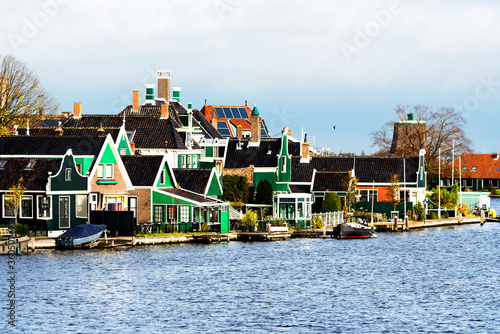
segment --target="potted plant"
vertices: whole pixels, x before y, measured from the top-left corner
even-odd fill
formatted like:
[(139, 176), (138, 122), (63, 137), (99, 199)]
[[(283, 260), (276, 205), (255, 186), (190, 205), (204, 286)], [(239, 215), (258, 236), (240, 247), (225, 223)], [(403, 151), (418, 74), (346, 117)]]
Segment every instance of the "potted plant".
[(320, 229), (324, 226), (322, 218), (320, 216), (316, 216), (312, 219), (313, 223), (313, 228), (316, 229)]
[(257, 225), (258, 227), (258, 215), (256, 211), (252, 210), (248, 210), (241, 220), (243, 226), (247, 226), (251, 232), (257, 231), (256, 230)]

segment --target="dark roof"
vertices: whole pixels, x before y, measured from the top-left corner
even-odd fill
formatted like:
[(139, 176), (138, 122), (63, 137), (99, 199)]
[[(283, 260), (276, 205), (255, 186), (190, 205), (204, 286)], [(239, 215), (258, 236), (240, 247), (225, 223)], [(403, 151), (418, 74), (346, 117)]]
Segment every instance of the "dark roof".
[[(125, 131), (136, 131), (133, 140), (137, 149), (187, 149), (184, 142), (175, 128), (175, 124), (171, 117), (163, 119), (157, 116), (125, 116)], [(99, 128), (101, 122), (104, 129), (122, 127), (123, 121), (123, 116), (109, 115), (83, 115), (79, 118), (70, 117), (63, 125), (63, 131), (66, 127), (75, 128)]]
[[(98, 137), (103, 135), (99, 132), (98, 133), (98, 128), (75, 128), (65, 127), (63, 130), (63, 136), (68, 136), (91, 137)], [(56, 136), (55, 128), (38, 127), (36, 128), (30, 128), (30, 136)], [(110, 134), (115, 141), (117, 137), (120, 130), (120, 128), (105, 128), (104, 135)], [(24, 128), (18, 128), (19, 135), (26, 135), (28, 129)]]
[(308, 185), (290, 185), (290, 189), (292, 193), (310, 193), (310, 186)]
[(211, 122), (208, 121), (205, 117), (199, 110), (195, 109), (193, 111), (193, 117), (198, 123), (205, 137), (215, 139), (215, 138), (222, 139), (224, 138), (213, 126)]
[[(390, 182), (391, 177), (395, 174), (399, 174), (401, 183), (403, 181), (404, 159), (400, 158), (349, 157), (329, 157), (317, 156), (311, 158), (309, 163), (300, 163), (300, 157), (293, 157), (292, 161), (291, 182), (311, 182), (314, 168), (318, 172), (324, 171), (335, 172), (347, 172), (352, 170), (355, 164), (355, 175), (360, 182), (376, 182), (385, 183)], [(406, 182), (416, 182), (419, 157), (406, 158)]]
[[(127, 106), (123, 111), (118, 114), (122, 117), (124, 113), (126, 117), (129, 116), (146, 116), (161, 117), (161, 104), (164, 104), (164, 102), (157, 101), (155, 106), (151, 104), (139, 106), (139, 110), (133, 111), (131, 105)], [(179, 117), (179, 113), (187, 113), (187, 111), (179, 102), (175, 101), (169, 101), (169, 114), (173, 119), (176, 127), (182, 127), (182, 123)]]
[(210, 169), (185, 169), (177, 168), (173, 169), (176, 181), (177, 181), (178, 185), (184, 189), (203, 195), (207, 186), (212, 170)]
[(196, 194), (192, 192), (178, 188), (163, 188), (161, 189), (157, 189), (160, 191), (169, 193), (183, 197), (189, 200), (203, 204), (209, 205), (212, 204), (222, 204), (224, 203), (218, 200), (215, 200), (209, 197), (205, 197), (201, 195)]
[[(251, 165), (258, 167), (277, 167), (277, 156), (279, 153), (281, 146), (281, 138), (269, 138), (261, 139), (259, 147), (248, 147), (249, 138), (245, 139), (241, 139), (241, 149), (237, 150), (238, 139), (230, 139), (229, 138), (224, 168), (245, 168)], [(300, 143), (289, 141), (288, 146), (290, 156), (300, 156)]]
[(348, 179), (348, 172), (316, 172), (312, 191), (347, 191), (347, 183), (343, 180)]
[(74, 155), (82, 155), (97, 156), (104, 144), (106, 137), (83, 137), (61, 136), (0, 136), (0, 155), (22, 155), (33, 156), (56, 155), (65, 155), (68, 149), (72, 149)]
[(147, 155), (143, 156), (131, 155), (129, 156), (121, 156), (121, 158), (129, 176), (131, 181), (134, 186), (155, 186), (154, 182), (159, 170), (161, 167), (161, 163), (164, 157), (160, 155)]
[[(21, 158), (15, 158), (1, 159), (2, 161), (6, 161), (4, 166), (0, 170), (0, 189), (5, 191), (18, 183), (21, 176), (23, 179), (22, 185), (28, 190), (33, 191), (45, 191), (48, 182), (49, 172), (51, 172), (53, 176), (59, 171), (62, 159), (45, 159), (41, 158), (37, 159)], [(25, 169), (31, 161), (36, 161), (32, 169)]]

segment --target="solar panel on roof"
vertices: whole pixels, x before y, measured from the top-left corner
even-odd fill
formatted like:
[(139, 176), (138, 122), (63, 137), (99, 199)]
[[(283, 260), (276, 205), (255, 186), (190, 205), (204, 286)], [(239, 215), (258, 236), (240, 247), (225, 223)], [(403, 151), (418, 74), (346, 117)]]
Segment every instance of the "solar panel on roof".
[(227, 118), (222, 108), (218, 107), (216, 107), (215, 110), (217, 117), (217, 118), (222, 119)]
[(218, 122), (218, 131), (222, 136), (226, 138), (230, 138), (231, 136), (231, 134), (229, 130), (228, 126), (226, 122)]
[(223, 108), (224, 112), (226, 116), (226, 118), (233, 118), (233, 116), (230, 110), (230, 108)]
[(231, 108), (231, 111), (233, 115), (233, 118), (237, 119), (241, 118), (240, 114), (238, 110), (238, 108)]
[(265, 138), (263, 137), (267, 138), (268, 136), (267, 132), (266, 132), (264, 127), (262, 123), (261, 124), (261, 138)]
[(238, 107), (241, 118), (246, 119), (248, 119), (248, 114), (246, 110), (246, 108), (239, 108)]

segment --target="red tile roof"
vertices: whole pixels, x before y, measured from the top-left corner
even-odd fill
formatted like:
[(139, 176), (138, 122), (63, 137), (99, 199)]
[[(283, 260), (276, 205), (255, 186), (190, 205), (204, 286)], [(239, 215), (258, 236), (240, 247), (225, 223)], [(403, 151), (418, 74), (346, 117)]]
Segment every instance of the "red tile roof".
[(247, 112), (248, 116), (248, 119), (250, 119), (250, 114), (251, 116), (252, 110), (247, 106), (229, 106), (209, 105), (204, 105), (204, 106), (200, 111), (205, 117), (209, 121), (213, 118), (219, 119), (216, 114), (215, 109), (216, 107), (227, 108), (245, 108)]
[[(500, 179), (500, 154), (465, 154), (461, 156), (462, 178), (483, 179)], [(459, 158), (456, 158), (454, 164), (457, 169), (459, 165)], [(449, 167), (451, 167), (452, 163), (449, 163)], [(456, 174), (455, 177), (459, 177)]]
[(251, 129), (251, 124), (248, 120), (244, 119), (231, 119), (231, 121), (234, 125), (236, 128), (239, 125), (243, 126), (242, 127), (242, 129), (249, 130)]

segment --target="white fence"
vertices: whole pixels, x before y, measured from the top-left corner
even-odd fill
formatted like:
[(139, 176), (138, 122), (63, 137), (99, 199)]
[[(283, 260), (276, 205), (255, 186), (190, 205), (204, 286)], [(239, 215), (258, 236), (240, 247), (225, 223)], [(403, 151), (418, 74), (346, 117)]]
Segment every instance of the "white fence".
[(322, 218), (323, 222), (326, 226), (334, 226), (343, 222), (344, 214), (343, 216), (343, 211), (339, 211), (341, 212), (336, 212), (320, 213), (312, 214), (312, 218), (318, 216)]

